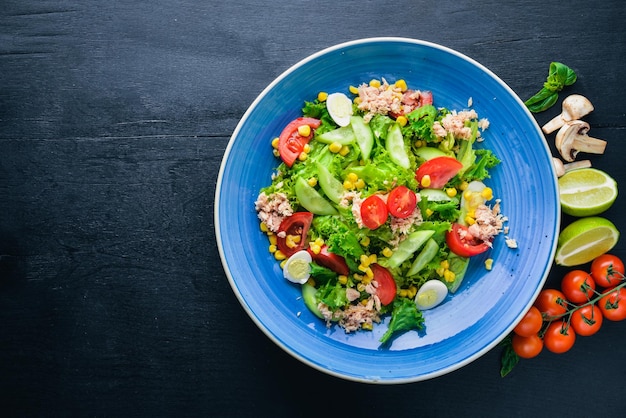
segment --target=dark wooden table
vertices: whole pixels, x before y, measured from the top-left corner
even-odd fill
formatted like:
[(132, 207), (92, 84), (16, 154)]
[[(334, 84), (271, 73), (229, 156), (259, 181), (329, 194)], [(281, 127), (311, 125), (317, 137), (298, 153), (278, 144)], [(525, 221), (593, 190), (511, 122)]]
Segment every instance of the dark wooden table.
[[(222, 155), (236, 123), (261, 90), (288, 67), (315, 51), (345, 41), (374, 36), (401, 36), (437, 42), (472, 57), (494, 71), (524, 100), (541, 88), (551, 61), (561, 61), (576, 70), (579, 81), (560, 94), (580, 93), (590, 98), (597, 109), (588, 118), (594, 136), (608, 140), (607, 154), (592, 157), (594, 166), (607, 171), (625, 186), (626, 120), (626, 7), (622, 1), (494, 1), (265, 1), (213, 2), (189, 1), (4, 0), (0, 9), (0, 411), (13, 416), (388, 416), (620, 416), (626, 406), (626, 323), (606, 323), (597, 336), (579, 339), (571, 351), (561, 356), (545, 352), (535, 359), (521, 362), (506, 379), (499, 376), (501, 350), (497, 348), (462, 369), (431, 381), (395, 386), (370, 385), (340, 380), (305, 366), (273, 344), (250, 320), (232, 293), (218, 257), (213, 220), (215, 183)], [(626, 233), (626, 200), (622, 196), (605, 215)], [(546, 285), (556, 287), (565, 269), (554, 268)], [(612, 253), (626, 259), (626, 241), (621, 240)], [(557, 113), (558, 106), (536, 117), (541, 124)]]

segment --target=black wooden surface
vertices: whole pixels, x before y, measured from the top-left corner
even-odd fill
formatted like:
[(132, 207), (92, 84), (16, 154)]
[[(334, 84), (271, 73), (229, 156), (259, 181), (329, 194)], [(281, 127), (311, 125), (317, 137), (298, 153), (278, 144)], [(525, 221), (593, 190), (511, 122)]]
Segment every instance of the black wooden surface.
[[(620, 416), (626, 406), (626, 323), (609, 323), (594, 337), (580, 338), (571, 352), (559, 356), (545, 352), (539, 358), (521, 362), (507, 378), (499, 377), (499, 347), (458, 371), (430, 381), (396, 386), (379, 386), (343, 381), (305, 366), (269, 341), (247, 316), (232, 293), (218, 257), (213, 220), (215, 183), (221, 158), (235, 125), (257, 94), (279, 74), (307, 55), (340, 42), (374, 36), (402, 36), (437, 42), (471, 56), (492, 70), (525, 100), (542, 86), (550, 61), (563, 61), (578, 73), (578, 82), (560, 94), (582, 93), (591, 99), (597, 110), (588, 117), (593, 135), (609, 141), (607, 154), (593, 158), (593, 164), (626, 185), (623, 155), (626, 150), (626, 7), (622, 1), (411, 1), (187, 1), (2, 0), (0, 7), (0, 410), (3, 415), (28, 416), (501, 416)], [(605, 215), (626, 233), (626, 201), (622, 196)], [(557, 284), (564, 270), (554, 268), (547, 285)], [(558, 112), (557, 107), (536, 117), (541, 124)], [(626, 259), (624, 238), (612, 252)]]

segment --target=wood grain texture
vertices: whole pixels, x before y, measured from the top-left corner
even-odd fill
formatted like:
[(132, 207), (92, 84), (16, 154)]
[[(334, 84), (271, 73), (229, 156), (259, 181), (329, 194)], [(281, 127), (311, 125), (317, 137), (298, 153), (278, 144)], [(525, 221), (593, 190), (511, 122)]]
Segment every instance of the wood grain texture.
[[(256, 1), (224, 2), (174, 1), (6, 0), (0, 10), (0, 403), (0, 408), (12, 416), (72, 415), (85, 416), (316, 416), (323, 415), (394, 416), (595, 416), (612, 414), (626, 407), (626, 361), (621, 353), (626, 342), (625, 323), (608, 323), (596, 337), (580, 338), (572, 352), (559, 356), (545, 353), (535, 360), (521, 362), (508, 378), (499, 378), (499, 348), (458, 371), (428, 382), (397, 386), (373, 386), (339, 380), (305, 366), (273, 344), (250, 320), (235, 298), (219, 261), (213, 221), (213, 200), (220, 161), (234, 127), (257, 95), (277, 76), (307, 55), (340, 42), (373, 36), (403, 36), (436, 42), (460, 51), (488, 67), (524, 99), (536, 92), (544, 81), (551, 61), (562, 61), (577, 71), (579, 81), (561, 94), (581, 93), (592, 99), (597, 110), (587, 118), (595, 135), (609, 141), (608, 152), (593, 161), (626, 185), (623, 157), (626, 116), (622, 93), (626, 90), (626, 7), (618, 0), (592, 4), (578, 0), (567, 3), (530, 0), (511, 3), (490, 0), (425, 2), (417, 1)], [(626, 232), (622, 197), (605, 215)], [(547, 285), (556, 286), (563, 270), (555, 268)], [(604, 381), (616, 390), (610, 402), (606, 402)], [(558, 112), (556, 108), (536, 117), (541, 124)], [(614, 253), (626, 259), (626, 244), (620, 242)]]

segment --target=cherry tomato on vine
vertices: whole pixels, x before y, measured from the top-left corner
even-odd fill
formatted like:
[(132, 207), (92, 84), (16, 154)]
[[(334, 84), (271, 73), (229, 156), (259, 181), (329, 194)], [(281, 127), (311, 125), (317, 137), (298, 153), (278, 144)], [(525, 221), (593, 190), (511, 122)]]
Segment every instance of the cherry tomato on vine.
[(561, 290), (562, 292), (568, 300), (574, 303), (583, 303), (589, 301), (593, 296), (596, 285), (590, 274), (582, 270), (573, 270), (566, 273), (561, 282)]
[(621, 259), (616, 256), (609, 254), (603, 254), (592, 261), (591, 268), (591, 274), (597, 285), (606, 288), (612, 287), (618, 285), (623, 280), (625, 271), (624, 264)]
[(534, 303), (541, 313), (547, 316), (555, 316), (563, 314), (567, 311), (567, 299), (561, 291), (554, 289), (544, 289), (539, 294)]
[(542, 326), (543, 322), (543, 318), (541, 313), (537, 307), (532, 306), (521, 320), (514, 329), (514, 333), (522, 337), (529, 337), (537, 334), (540, 330)]
[(603, 316), (600, 308), (594, 305), (586, 305), (580, 308), (579, 308), (573, 312), (570, 318), (570, 324), (576, 333), (577, 335), (586, 336), (590, 336), (598, 332), (602, 325), (603, 321)]
[(514, 334), (512, 338), (512, 347), (514, 351), (519, 357), (528, 359), (538, 356), (543, 349), (544, 345), (543, 340), (536, 334), (531, 335), (526, 337), (516, 334)]
[(545, 348), (554, 353), (560, 354), (569, 351), (575, 343), (576, 335), (575, 331), (564, 321), (557, 320), (551, 323), (548, 327), (543, 337)]
[(605, 297), (604, 295), (597, 304), (605, 318), (611, 321), (620, 321), (626, 319), (626, 288), (613, 289), (605, 292)]

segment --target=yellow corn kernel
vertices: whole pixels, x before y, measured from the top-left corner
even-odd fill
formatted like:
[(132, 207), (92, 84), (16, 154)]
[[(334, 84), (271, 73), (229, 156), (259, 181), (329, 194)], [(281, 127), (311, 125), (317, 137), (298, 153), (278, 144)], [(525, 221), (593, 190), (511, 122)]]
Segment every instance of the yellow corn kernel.
[(311, 127), (308, 125), (305, 124), (298, 127), (298, 134), (304, 137), (308, 137), (311, 133)]
[(312, 177), (308, 179), (307, 182), (311, 187), (315, 187), (316, 186), (318, 182), (317, 178), (313, 177)]
[(482, 190), (481, 195), (484, 199), (488, 201), (492, 199), (493, 197), (493, 191), (490, 187), (486, 187), (486, 188)]
[(361, 266), (362, 265), (366, 267), (369, 266), (370, 262), (369, 263), (369, 258), (366, 254), (362, 254), (360, 257)]
[(401, 79), (395, 82), (395, 87), (399, 88), (400, 90), (400, 91), (404, 92), (406, 91), (408, 87), (405, 80)]
[(378, 88), (382, 85), (381, 84), (380, 80), (374, 79), (373, 79), (369, 82), (369, 86), (372, 87)]
[(310, 243), (309, 245), (309, 249), (315, 254), (319, 254), (321, 250), (321, 246), (315, 243)]
[(466, 200), (470, 200), (473, 192), (470, 190), (465, 190), (463, 194), (463, 196)]
[(287, 258), (286, 255), (281, 251), (280, 250), (276, 250), (274, 253), (274, 255), (275, 259), (279, 261), (288, 259)]
[(279, 140), (279, 138), (277, 137), (273, 139), (271, 143), (272, 147), (276, 149), (278, 148)]
[(351, 190), (354, 189), (355, 186), (354, 183), (353, 183), (346, 179), (343, 183), (343, 188), (347, 190)]
[(329, 145), (329, 151), (333, 153), (337, 153), (341, 151), (343, 145), (337, 142), (334, 142)]
[(449, 269), (450, 265), (449, 267), (449, 262), (448, 260), (444, 260), (440, 262), (440, 266), (444, 268), (445, 269)]
[(328, 93), (324, 92), (319, 92), (317, 98), (319, 102), (323, 102), (327, 100), (328, 96)]
[(365, 322), (361, 324), (361, 329), (363, 330), (372, 331), (373, 329), (373, 324), (371, 323)]
[(407, 297), (408, 295), (408, 290), (406, 289), (400, 289), (399, 294), (400, 297)]
[(355, 182), (359, 179), (357, 174), (352, 172), (347, 174), (346, 179), (354, 183)]
[(377, 256), (374, 252), (374, 254), (372, 254), (368, 257), (370, 265), (376, 263), (377, 261)]
[(359, 104), (361, 103), (361, 99), (360, 97), (356, 97), (353, 99), (353, 103), (358, 105)]
[(393, 255), (393, 251), (388, 247), (385, 247), (382, 251), (382, 255), (384, 255), (386, 257), (391, 257)]
[(440, 267), (436, 269), (436, 273), (440, 276), (443, 276), (446, 270), (445, 268), (441, 267)]
[(463, 181), (459, 186), (459, 188), (461, 191), (465, 191), (467, 188), (469, 184), (467, 181)]
[(282, 262), (278, 265), (282, 268), (280, 269), (284, 269), (284, 268), (287, 262), (286, 258), (285, 260), (281, 261)]
[(362, 306), (366, 306), (369, 302), (369, 299), (364, 299), (360, 301), (360, 302)]
[(454, 282), (456, 276), (455, 273), (450, 270), (445, 270), (444, 274), (443, 276), (446, 281), (450, 283), (453, 282)]
[(374, 274), (370, 266), (365, 271), (367, 277), (363, 279), (366, 284), (368, 284), (374, 276)]
[(416, 295), (417, 291), (417, 287), (413, 285), (410, 285), (408, 289), (408, 297), (410, 298), (414, 298)]
[(365, 290), (366, 285), (362, 283), (358, 283), (357, 286), (357, 290), (360, 292), (366, 291)]
[(303, 146), (303, 151), (307, 153), (310, 153), (311, 148), (309, 144), (308, 143)]
[(347, 284), (348, 278), (347, 276), (343, 275), (339, 275), (338, 278), (339, 283), (343, 285)]
[(270, 254), (271, 253), (275, 253), (277, 250), (277, 246), (274, 244), (270, 244), (268, 249), (269, 249)]
[(467, 225), (474, 225), (476, 222), (475, 218), (472, 217), (468, 215), (469, 216), (466, 216), (464, 220)]
[(301, 240), (301, 237), (298, 235), (287, 235), (286, 238), (285, 243), (288, 248), (293, 248), (297, 247)]
[(306, 283), (311, 286), (315, 287), (316, 284), (314, 279), (311, 276), (307, 281)]
[(276, 235), (272, 234), (273, 235), (268, 235), (268, 237), (270, 244), (275, 245), (277, 245), (277, 239)]
[(360, 190), (364, 188), (365, 188), (366, 184), (364, 180), (362, 179), (358, 179), (354, 184), (356, 188)]
[(431, 180), (430, 175), (427, 174), (423, 176), (420, 182), (420, 184), (423, 188), (427, 188), (430, 187), (431, 183)]
[(400, 126), (405, 127), (408, 122), (407, 118), (404, 116), (398, 116), (396, 119), (396, 121)]
[(268, 232), (268, 228), (266, 224), (264, 223), (266, 222), (261, 222), (260, 224), (260, 228), (262, 232)]
[(486, 270), (491, 271), (493, 266), (493, 259), (489, 258), (485, 260), (485, 266)]
[(455, 197), (457, 194), (458, 193), (456, 188), (450, 187), (452, 188), (447, 188), (446, 191), (447, 196), (451, 197)]
[(338, 153), (342, 156), (346, 156), (350, 151), (350, 148), (346, 145), (345, 145), (344, 146), (343, 145)]
[(279, 157), (280, 155), (280, 151), (279, 153), (278, 149), (273, 149), (273, 151), (272, 152), (275, 157)]
[(304, 161), (308, 158), (308, 154), (305, 152), (301, 152), (299, 156), (298, 155), (298, 160), (300, 161)]
[(358, 270), (364, 273), (366, 272), (366, 271), (369, 267), (365, 265), (361, 264), (358, 266)]
[(319, 237), (317, 237), (314, 241), (314, 243), (318, 244), (320, 246), (324, 245), (325, 242), (324, 242), (323, 238)]
[(426, 142), (422, 140), (416, 140), (414, 144), (414, 145), (416, 148), (420, 148), (426, 146)]
[(360, 275), (356, 273), (353, 274), (353, 279), (358, 282), (362, 281), (363, 277)]
[(432, 209), (428, 208), (427, 208), (425, 212), (426, 212), (427, 217), (433, 216), (431, 215), (435, 212)]
[(370, 238), (367, 236), (365, 236), (360, 242), (361, 245), (365, 247), (369, 246), (370, 242)]
[(350, 93), (354, 94), (358, 94), (359, 92), (357, 87), (351, 85), (350, 87), (349, 85), (349, 89)]

